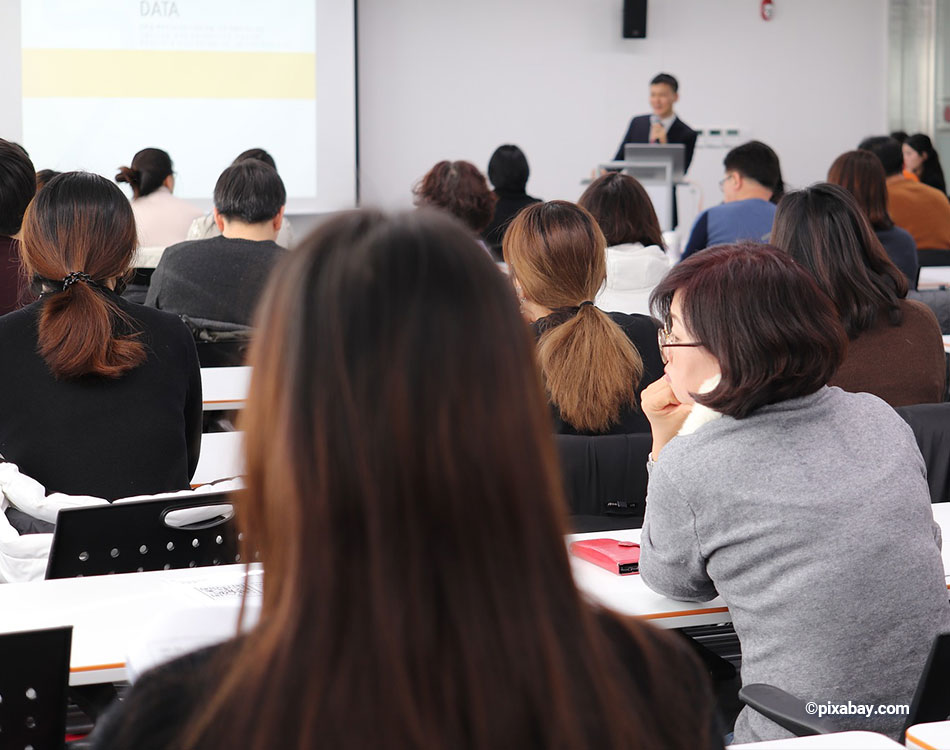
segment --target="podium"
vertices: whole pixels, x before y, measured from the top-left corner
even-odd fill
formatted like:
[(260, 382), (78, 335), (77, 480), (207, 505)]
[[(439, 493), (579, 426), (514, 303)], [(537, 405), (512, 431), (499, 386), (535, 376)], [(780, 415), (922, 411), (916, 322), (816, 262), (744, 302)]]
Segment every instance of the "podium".
[(615, 171), (618, 170), (635, 178), (642, 184), (653, 203), (662, 231), (668, 231), (673, 229), (675, 186), (684, 177), (685, 149), (684, 144), (626, 144), (624, 148), (624, 160), (608, 162), (599, 165), (600, 169)]

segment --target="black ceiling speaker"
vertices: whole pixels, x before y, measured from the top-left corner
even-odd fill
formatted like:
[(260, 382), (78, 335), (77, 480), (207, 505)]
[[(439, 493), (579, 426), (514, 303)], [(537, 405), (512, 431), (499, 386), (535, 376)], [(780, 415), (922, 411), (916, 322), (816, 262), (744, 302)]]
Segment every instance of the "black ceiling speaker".
[(623, 38), (646, 38), (646, 30), (647, 0), (624, 0), (623, 15)]

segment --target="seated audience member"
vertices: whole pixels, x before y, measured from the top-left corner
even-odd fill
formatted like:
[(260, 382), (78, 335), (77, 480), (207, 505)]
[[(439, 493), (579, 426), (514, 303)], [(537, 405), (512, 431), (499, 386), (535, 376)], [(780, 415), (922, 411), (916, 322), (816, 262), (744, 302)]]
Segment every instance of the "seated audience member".
[(115, 178), (117, 182), (130, 184), (133, 195), (132, 206), (135, 217), (139, 245), (146, 247), (165, 247), (185, 240), (192, 222), (203, 214), (197, 207), (173, 195), (175, 179), (171, 158), (165, 151), (155, 148), (147, 148), (136, 153), (130, 167), (122, 166)]
[(54, 177), (62, 173), (51, 169), (44, 169), (38, 171), (35, 176), (36, 186), (36, 190), (38, 191)]
[(871, 393), (895, 406), (942, 401), (945, 387), (946, 362), (939, 325), (933, 312), (923, 303), (906, 299), (907, 283), (904, 276), (888, 257), (854, 198), (845, 189), (825, 183), (785, 195), (777, 210), (772, 243), (788, 253), (812, 273), (819, 286), (834, 302), (849, 340), (846, 356), (829, 382), (848, 391)]
[(597, 222), (604, 235), (608, 245), (606, 253), (606, 282), (595, 298), (595, 304), (602, 310), (649, 315), (649, 294), (670, 269), (670, 263), (665, 251), (659, 223), (651, 201), (642, 185), (633, 177), (617, 173), (608, 173), (593, 181), (579, 199), (578, 205), (590, 212)]
[[(654, 311), (664, 323), (666, 375), (643, 391), (643, 407), (652, 424), (653, 446), (645, 517), (641, 538), (640, 577), (658, 593), (683, 601), (706, 601), (720, 595), (729, 608), (742, 645), (742, 683), (771, 683), (804, 699), (830, 703), (910, 704), (935, 635), (950, 630), (950, 612), (940, 552), (940, 529), (933, 521), (925, 466), (910, 427), (879, 398), (825, 386), (844, 354), (848, 341), (833, 304), (805, 269), (777, 249), (760, 245), (714, 247), (676, 266), (654, 292)], [(735, 742), (742, 743), (792, 736), (750, 708), (744, 708), (735, 725)], [(842, 729), (867, 730), (899, 736), (905, 716), (835, 716)]]
[(494, 188), (494, 193), (497, 199), (491, 221), (482, 233), (482, 237), (489, 247), (497, 262), (502, 260), (502, 240), (509, 223), (520, 210), (526, 206), (541, 201), (526, 193), (526, 185), (529, 175), (529, 167), (524, 153), (516, 145), (502, 145), (495, 150), (488, 164), (488, 177)]
[(556, 433), (589, 435), (647, 433), (650, 426), (639, 407), (639, 394), (643, 387), (660, 375), (662, 368), (657, 342), (657, 323), (647, 315), (602, 312), (593, 303), (606, 278), (606, 241), (594, 218), (584, 209), (563, 200), (531, 205), (516, 216), (504, 237), (503, 252), (525, 315), (537, 339), (537, 356), (553, 411)]
[(943, 171), (936, 151), (930, 138), (922, 133), (917, 133), (906, 138), (902, 143), (902, 151), (904, 162), (904, 171), (913, 173), (921, 183), (928, 185), (946, 194), (946, 183)]
[(720, 182), (724, 203), (706, 210), (696, 219), (683, 254), (683, 259), (709, 246), (748, 240), (766, 242), (771, 231), (776, 205), (785, 190), (778, 156), (769, 146), (758, 141), (750, 141), (731, 150), (724, 159), (725, 176)]
[[(204, 215), (194, 220), (188, 232), (186, 240), (205, 239), (220, 236), (221, 232), (216, 223), (213, 212)], [(247, 159), (255, 159), (263, 162), (271, 167), (276, 171), (276, 164), (273, 158), (266, 150), (259, 148), (253, 148), (243, 152), (234, 159), (232, 165)], [(294, 233), (290, 221), (284, 215), (276, 240), (277, 244), (284, 248), (291, 248), (294, 243)]]
[[(460, 220), (479, 238), (491, 221), (497, 197), (489, 188), (484, 175), (472, 163), (465, 161), (441, 161), (434, 166), (413, 189), (415, 205), (433, 207), (447, 212)], [(478, 241), (487, 249), (483, 240)]]
[(200, 321), (212, 321), (247, 326), (251, 324), (253, 312), (271, 270), (284, 251), (275, 241), (281, 226), (286, 195), (282, 180), (274, 169), (261, 161), (248, 159), (229, 166), (219, 177), (214, 190), (214, 219), (223, 235), (207, 239), (182, 242), (167, 249), (153, 274), (146, 299), (146, 304)]
[(0, 375), (0, 454), (51, 491), (110, 499), (186, 489), (197, 462), (200, 441), (202, 405), (200, 373), (194, 343), (186, 326), (177, 317), (127, 302), (117, 292), (129, 270), (136, 246), (135, 225), (130, 204), (118, 187), (98, 175), (73, 171), (54, 178), (37, 194), (24, 219), (21, 250), (24, 267), (41, 293), (39, 301), (0, 318), (0, 349), (4, 354)]
[(34, 167), (28, 155), (18, 144), (0, 138), (0, 316), (16, 309), (26, 300), (27, 293), (19, 257), (17, 236), (20, 231), (24, 213), (36, 191)]
[(859, 149), (869, 151), (879, 158), (885, 171), (888, 194), (888, 212), (896, 225), (906, 230), (913, 238), (918, 249), (950, 249), (950, 202), (945, 194), (934, 188), (902, 176), (903, 158), (902, 147), (896, 140), (887, 136), (870, 137), (861, 142)]
[(427, 210), (389, 219), (374, 212), (350, 212), (330, 219), (282, 261), (265, 295), (252, 356), (254, 371), (245, 416), (247, 487), (236, 507), (246, 550), (259, 551), (266, 581), (259, 623), (237, 639), (185, 656), (143, 675), (102, 720), (90, 740), (96, 750), (270, 748), (412, 748), (628, 750), (632, 748), (721, 748), (707, 676), (681, 638), (585, 602), (575, 587), (565, 545), (565, 505), (544, 399), (529, 342), (508, 284), (463, 226)]
[(841, 155), (833, 163), (828, 174), (828, 182), (841, 186), (850, 192), (863, 212), (888, 256), (905, 275), (909, 289), (916, 289), (919, 266), (915, 242), (909, 233), (895, 225), (887, 211), (887, 189), (884, 171), (879, 159), (868, 151), (856, 150)]

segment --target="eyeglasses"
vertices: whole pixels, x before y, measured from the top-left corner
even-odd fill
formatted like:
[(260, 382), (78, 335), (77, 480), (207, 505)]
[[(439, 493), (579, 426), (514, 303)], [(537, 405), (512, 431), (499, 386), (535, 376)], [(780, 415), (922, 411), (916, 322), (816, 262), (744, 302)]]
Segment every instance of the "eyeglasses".
[(734, 177), (734, 173), (729, 171), (718, 183), (720, 190), (723, 190), (725, 183)]
[(657, 330), (658, 340), (658, 344), (661, 357), (664, 364), (668, 362), (668, 358), (665, 349), (669, 347), (689, 347), (693, 348), (703, 346), (702, 342), (677, 342), (669, 326)]

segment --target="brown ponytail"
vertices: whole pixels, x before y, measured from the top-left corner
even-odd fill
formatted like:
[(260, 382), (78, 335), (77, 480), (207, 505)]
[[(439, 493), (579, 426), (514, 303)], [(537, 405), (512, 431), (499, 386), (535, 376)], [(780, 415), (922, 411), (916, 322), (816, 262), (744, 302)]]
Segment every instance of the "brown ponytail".
[[(600, 432), (618, 421), (623, 407), (635, 405), (635, 390), (643, 374), (643, 364), (639, 352), (622, 330), (604, 313), (591, 305), (583, 305), (565, 322), (548, 329), (538, 342), (538, 359), (548, 393), (565, 421), (584, 432)], [(540, 305), (567, 315), (584, 301), (593, 300), (606, 278), (606, 240), (592, 216), (584, 209), (566, 201), (552, 201), (527, 207), (514, 220), (506, 233), (503, 244), (504, 257), (527, 298)]]
[[(128, 273), (136, 247), (136, 230), (130, 205), (117, 187), (98, 175), (73, 171), (59, 176), (50, 181), (28, 208), (24, 221), (21, 246), (22, 259), (27, 272), (43, 284), (49, 293), (45, 299), (38, 323), (38, 350), (56, 378), (72, 379), (91, 374), (107, 377), (118, 377), (144, 361), (146, 354), (129, 320), (103, 290), (108, 280), (122, 277)], [(76, 281), (63, 288), (63, 279), (77, 271), (88, 275), (88, 279)]]

